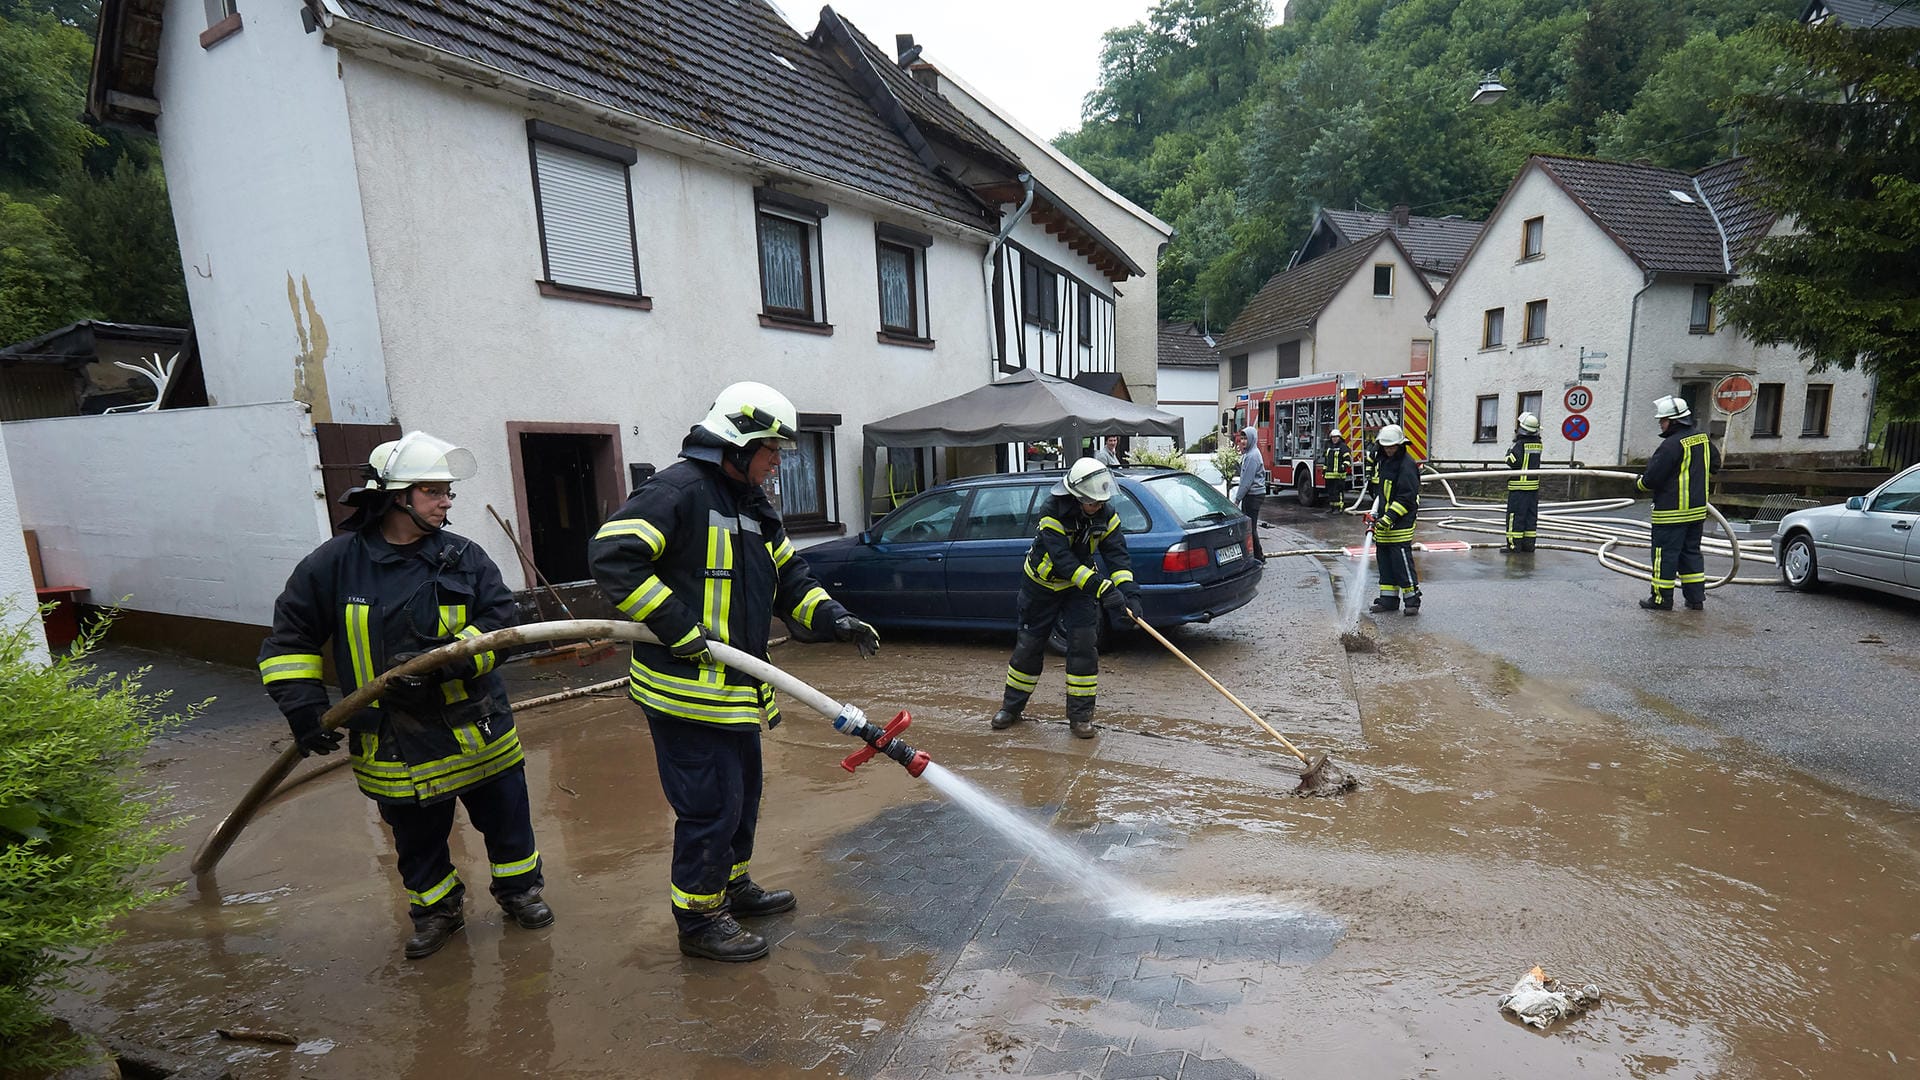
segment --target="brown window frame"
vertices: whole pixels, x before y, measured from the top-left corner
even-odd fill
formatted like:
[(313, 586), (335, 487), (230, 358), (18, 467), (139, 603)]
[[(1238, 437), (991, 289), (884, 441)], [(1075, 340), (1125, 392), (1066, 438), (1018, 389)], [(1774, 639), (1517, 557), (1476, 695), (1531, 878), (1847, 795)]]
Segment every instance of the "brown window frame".
[(1228, 372), (1229, 390), (1246, 388), (1248, 383), (1248, 372), (1249, 354), (1242, 353), (1228, 357)]
[(920, 327), (920, 305), (918, 285), (923, 252), (913, 247), (881, 239), (876, 241), (876, 270), (878, 271), (881, 260), (890, 252), (901, 254), (906, 259), (907, 295), (906, 325), (891, 324), (887, 321), (884, 277), (876, 273), (880, 307), (880, 328), (882, 332), (903, 337), (916, 338), (924, 337)]
[(1544, 214), (1523, 220), (1521, 261), (1541, 258), (1544, 254)]
[(1752, 434), (1756, 438), (1777, 438), (1781, 436), (1784, 402), (1784, 384), (1776, 382), (1768, 383), (1762, 382), (1756, 388)]
[[(1059, 292), (1065, 272), (1026, 252), (1021, 251), (1021, 297), (1023, 323), (1057, 333), (1060, 329)], [(1043, 312), (1034, 299), (1042, 276), (1049, 278), (1048, 299)]]
[[(1493, 395), (1481, 395), (1476, 397), (1475, 443), (1495, 443), (1499, 441), (1499, 394)], [(1490, 402), (1492, 406), (1490, 414), (1494, 421), (1490, 424), (1486, 423), (1484, 418), (1490, 413), (1486, 407)]]
[(841, 414), (803, 413), (797, 415), (799, 434), (818, 438), (822, 453), (816, 472), (816, 495), (822, 508), (819, 512), (792, 513), (787, 508), (783, 483), (780, 509), (783, 521), (791, 532), (801, 533), (827, 531), (840, 527), (842, 519), (839, 513), (835, 472), (838, 452), (836, 433), (842, 422)]
[[(1544, 343), (1549, 340), (1546, 330), (1546, 322), (1548, 306), (1548, 300), (1543, 298), (1526, 302), (1523, 319), (1523, 337), (1520, 344), (1531, 345)], [(1539, 318), (1537, 328), (1540, 332), (1536, 335), (1535, 316), (1537, 310)]]
[[(762, 315), (808, 323), (819, 323), (825, 320), (815, 318), (815, 287), (813, 249), (817, 223), (810, 224), (793, 216), (774, 213), (763, 209), (756, 211), (756, 251), (760, 274)], [(800, 274), (805, 305), (798, 308), (774, 305), (769, 298), (765, 263), (766, 237), (770, 221), (798, 230), (801, 259)]]
[(1093, 308), (1093, 293), (1083, 285), (1076, 284), (1076, 317), (1077, 321), (1076, 336), (1079, 346), (1091, 348), (1093, 343), (1092, 322)]
[[(1824, 438), (1829, 436), (1834, 384), (1810, 383), (1806, 387), (1806, 396), (1803, 408), (1803, 417), (1800, 434), (1801, 438)], [(1818, 426), (1808, 426), (1808, 415), (1814, 404), (1816, 390), (1822, 393)]]
[[(1705, 283), (1697, 283), (1693, 285), (1689, 316), (1689, 334), (1713, 334), (1717, 328), (1717, 309), (1712, 300), (1717, 291), (1717, 286)], [(1706, 318), (1704, 322), (1698, 321), (1698, 313), (1703, 297), (1701, 290), (1705, 290), (1704, 297), (1706, 308)]]
[[(1504, 348), (1504, 316), (1506, 308), (1503, 306), (1487, 309), (1483, 313), (1483, 324), (1482, 349)], [(1493, 333), (1496, 315), (1499, 323), (1499, 333), (1496, 338)]]
[[(829, 213), (827, 204), (776, 188), (755, 187), (756, 268), (759, 275), (762, 306), (759, 318), (763, 326), (783, 327), (830, 334), (833, 328), (827, 321), (827, 287), (824, 275), (822, 223)], [(801, 308), (775, 307), (769, 302), (765, 264), (766, 226), (769, 218), (801, 228), (802, 275), (805, 287), (805, 305)]]

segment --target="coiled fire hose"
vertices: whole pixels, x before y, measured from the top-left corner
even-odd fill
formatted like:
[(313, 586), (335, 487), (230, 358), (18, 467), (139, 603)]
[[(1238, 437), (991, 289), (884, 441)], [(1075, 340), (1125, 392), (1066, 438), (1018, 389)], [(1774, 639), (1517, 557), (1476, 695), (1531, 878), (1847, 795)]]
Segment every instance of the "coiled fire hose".
[[(339, 727), (382, 695), (392, 679), (406, 675), (424, 675), (448, 663), (483, 653), (543, 642), (606, 639), (660, 643), (643, 624), (609, 620), (564, 620), (513, 627), (451, 642), (387, 670), (334, 705), (319, 720), (322, 731)], [(724, 643), (709, 639), (708, 647), (716, 661), (777, 688), (832, 721), (834, 729), (868, 744), (841, 763), (849, 772), (876, 753), (888, 756), (918, 778), (930, 762), (929, 756), (906, 745), (896, 736), (909, 725), (905, 712), (883, 728), (870, 723), (858, 706), (840, 703), (786, 671)], [(196, 876), (211, 872), (261, 807), (303, 758), (298, 744), (292, 744), (282, 751), (202, 844), (189, 865)]]

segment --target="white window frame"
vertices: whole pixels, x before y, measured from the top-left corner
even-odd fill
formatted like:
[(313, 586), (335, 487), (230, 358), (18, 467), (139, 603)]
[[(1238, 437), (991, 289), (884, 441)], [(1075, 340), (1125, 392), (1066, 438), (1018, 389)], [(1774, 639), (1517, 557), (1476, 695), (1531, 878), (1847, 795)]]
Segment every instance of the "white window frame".
[(1523, 220), (1522, 230), (1522, 247), (1521, 262), (1542, 257), (1544, 253), (1544, 214)]
[[(1543, 298), (1525, 302), (1523, 318), (1523, 338), (1519, 344), (1526, 345), (1536, 345), (1545, 343), (1550, 339), (1547, 330), (1548, 300)], [(1538, 327), (1535, 326), (1534, 314), (1537, 308), (1539, 314)]]
[(1499, 405), (1500, 395), (1480, 395), (1476, 399), (1476, 421), (1474, 443), (1494, 443), (1499, 441)]
[[(930, 235), (880, 222), (876, 224), (875, 264), (876, 296), (879, 307), (878, 339), (885, 343), (927, 346), (932, 344), (929, 307), (928, 253), (933, 243)], [(888, 248), (904, 251), (909, 257), (909, 301), (913, 325), (909, 327), (889, 325), (886, 320), (885, 284), (881, 272), (881, 259)]]

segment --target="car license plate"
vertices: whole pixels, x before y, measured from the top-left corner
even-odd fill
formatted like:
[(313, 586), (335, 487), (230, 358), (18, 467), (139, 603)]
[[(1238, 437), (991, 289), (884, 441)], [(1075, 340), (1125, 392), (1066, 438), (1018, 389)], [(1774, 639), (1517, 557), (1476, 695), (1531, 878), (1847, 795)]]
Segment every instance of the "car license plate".
[(1240, 545), (1230, 545), (1217, 548), (1216, 553), (1217, 562), (1222, 565), (1233, 562), (1242, 558), (1244, 553)]

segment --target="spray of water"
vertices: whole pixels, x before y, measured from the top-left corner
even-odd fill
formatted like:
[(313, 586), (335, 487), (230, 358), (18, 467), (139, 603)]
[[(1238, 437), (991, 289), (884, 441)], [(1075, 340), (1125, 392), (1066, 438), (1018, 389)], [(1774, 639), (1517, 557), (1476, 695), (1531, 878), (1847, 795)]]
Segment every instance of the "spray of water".
[(1373, 537), (1369, 530), (1359, 551), (1350, 556), (1350, 566), (1345, 578), (1345, 593), (1342, 604), (1342, 633), (1354, 632), (1358, 627), (1370, 580), (1373, 549)]
[(1265, 898), (1228, 896), (1193, 898), (1166, 897), (1147, 891), (1094, 864), (1090, 859), (1056, 836), (951, 771), (934, 762), (926, 767), (923, 778), (977, 819), (1027, 850), (1042, 866), (1092, 900), (1105, 906), (1111, 916), (1143, 924), (1190, 924), (1230, 920), (1251, 921), (1300, 917), (1301, 911), (1280, 906)]

